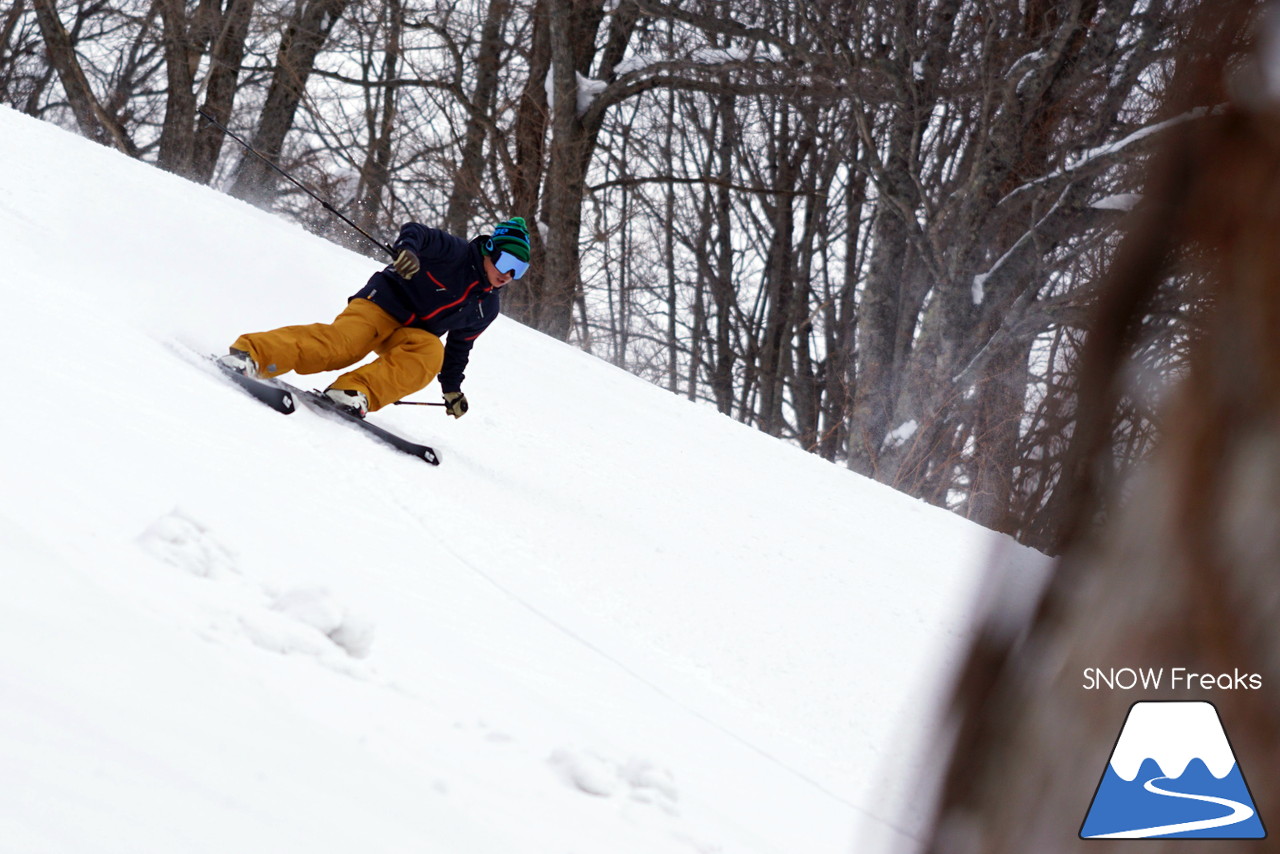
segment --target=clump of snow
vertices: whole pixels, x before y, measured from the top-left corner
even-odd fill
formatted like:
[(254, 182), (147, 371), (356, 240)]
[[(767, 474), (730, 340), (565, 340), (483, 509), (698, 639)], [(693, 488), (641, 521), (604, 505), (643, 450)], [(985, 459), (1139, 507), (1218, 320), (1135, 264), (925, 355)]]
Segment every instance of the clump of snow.
[(176, 508), (150, 524), (137, 540), (142, 549), (163, 562), (204, 578), (216, 578), (236, 571), (236, 561), (232, 552), (204, 525), (189, 516), (180, 509)]
[[(751, 54), (742, 48), (722, 48), (704, 47), (692, 50), (682, 60), (686, 62), (701, 65), (719, 65), (751, 61)], [(671, 59), (648, 54), (635, 54), (620, 61), (613, 70), (618, 76), (642, 71), (652, 66)]]
[(559, 748), (550, 755), (549, 762), (563, 782), (580, 791), (596, 797), (608, 798), (625, 794), (630, 800), (657, 806), (673, 816), (678, 813), (679, 794), (671, 772), (647, 760), (635, 758), (619, 761), (604, 756), (591, 749)]
[(376, 631), (372, 621), (354, 614), (327, 589), (319, 586), (299, 586), (277, 594), (266, 585), (245, 575), (238, 567), (234, 551), (213, 534), (210, 528), (179, 508), (153, 521), (135, 541), (141, 549), (163, 563), (217, 584), (219, 593), (209, 597), (208, 620), (202, 631), (211, 639), (224, 635), (244, 635), (256, 646), (283, 654), (308, 654), (349, 673), (349, 668), (333, 659), (334, 646), (355, 660), (369, 657)]
[(1140, 202), (1142, 197), (1140, 194), (1124, 193), (1111, 195), (1095, 201), (1089, 206), (1095, 209), (1110, 210), (1126, 212), (1132, 210)]
[(578, 751), (566, 749), (558, 749), (549, 757), (549, 762), (559, 773), (564, 782), (587, 794), (599, 797), (611, 797), (619, 791), (623, 783), (616, 766), (608, 760), (591, 751)]
[(974, 306), (980, 306), (985, 298), (985, 289), (986, 283), (989, 278), (989, 273), (975, 275), (973, 278), (971, 295)]
[(375, 634), (374, 625), (366, 619), (353, 615), (347, 608), (340, 604), (328, 590), (322, 587), (300, 587), (278, 595), (272, 605), (275, 610), (288, 615), (319, 631), (353, 657), (364, 658), (370, 654)]
[(886, 435), (884, 442), (885, 448), (893, 448), (901, 446), (911, 440), (918, 430), (918, 424), (916, 420), (912, 419), (903, 423)]
[(651, 56), (643, 54), (638, 54), (625, 58), (616, 65), (614, 69), (615, 74), (619, 75), (623, 75), (641, 71), (658, 61), (660, 61)]
[(629, 787), (630, 797), (634, 800), (646, 803), (652, 803), (671, 813), (676, 813), (679, 796), (672, 771), (642, 759), (632, 758), (621, 767), (619, 773), (620, 777)]
[(1017, 79), (1016, 91), (1022, 95), (1026, 90), (1028, 81), (1034, 78), (1031, 72), (1042, 65), (1046, 53), (1042, 50), (1037, 50), (1020, 57), (1011, 67), (1007, 77), (1012, 80)]
[[(599, 95), (607, 89), (608, 84), (604, 81), (593, 79), (575, 71), (577, 84), (575, 106), (578, 116), (584, 114)], [(555, 84), (555, 68), (550, 68), (547, 73), (544, 83), (545, 90), (549, 107), (554, 109), (556, 101)]]
[(575, 71), (577, 78), (577, 115), (583, 115), (591, 106), (597, 97), (606, 90), (608, 84), (604, 81), (587, 77)]

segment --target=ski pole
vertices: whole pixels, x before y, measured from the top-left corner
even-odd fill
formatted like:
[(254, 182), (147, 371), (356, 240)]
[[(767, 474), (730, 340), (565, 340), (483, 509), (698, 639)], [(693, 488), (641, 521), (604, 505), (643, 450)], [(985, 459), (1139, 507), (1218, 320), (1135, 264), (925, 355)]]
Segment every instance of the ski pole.
[(394, 260), (398, 255), (390, 246), (379, 241), (315, 193), (294, 178), (279, 166), (260, 153), (244, 140), (208, 114), (203, 108), (198, 108), (198, 114), (229, 136), (255, 156), (322, 205), (324, 209), (333, 214), (358, 232), (385, 252)]
[(398, 400), (393, 403), (397, 405), (434, 406), (439, 407), (447, 406), (447, 404), (442, 402), (426, 402), (412, 401)]

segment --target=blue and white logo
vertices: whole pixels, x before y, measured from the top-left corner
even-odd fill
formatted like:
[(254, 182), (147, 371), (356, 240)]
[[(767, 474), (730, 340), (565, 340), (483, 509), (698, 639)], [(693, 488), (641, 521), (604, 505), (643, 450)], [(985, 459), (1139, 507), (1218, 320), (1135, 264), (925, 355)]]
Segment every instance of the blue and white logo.
[(1206, 702), (1151, 702), (1136, 702), (1130, 710), (1079, 835), (1085, 839), (1193, 838), (1207, 839), (1261, 839), (1267, 835), (1214, 704)]

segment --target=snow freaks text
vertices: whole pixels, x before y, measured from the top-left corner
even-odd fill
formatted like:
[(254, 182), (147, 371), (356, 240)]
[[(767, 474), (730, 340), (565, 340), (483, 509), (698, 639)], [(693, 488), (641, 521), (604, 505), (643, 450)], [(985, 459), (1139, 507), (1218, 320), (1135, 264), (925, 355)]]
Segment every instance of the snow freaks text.
[(1082, 688), (1086, 690), (1159, 690), (1163, 689), (1218, 690), (1260, 690), (1262, 686), (1262, 675), (1255, 673), (1243, 673), (1236, 669), (1230, 673), (1199, 673), (1180, 667), (1165, 668), (1143, 667), (1099, 668), (1084, 668)]

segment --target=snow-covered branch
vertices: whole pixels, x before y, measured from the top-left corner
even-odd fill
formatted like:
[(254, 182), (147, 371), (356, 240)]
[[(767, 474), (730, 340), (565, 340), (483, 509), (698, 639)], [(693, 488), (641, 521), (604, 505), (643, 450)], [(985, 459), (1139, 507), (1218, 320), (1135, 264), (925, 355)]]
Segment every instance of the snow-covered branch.
[(1130, 148), (1174, 127), (1199, 119), (1221, 109), (1197, 108), (1173, 118), (1133, 131), (1121, 139), (1085, 151), (1070, 159), (1066, 165), (1034, 180), (1023, 184), (1008, 193), (998, 204), (1003, 205), (1034, 189), (1063, 179), (1072, 180), (1090, 171), (1107, 167)]

